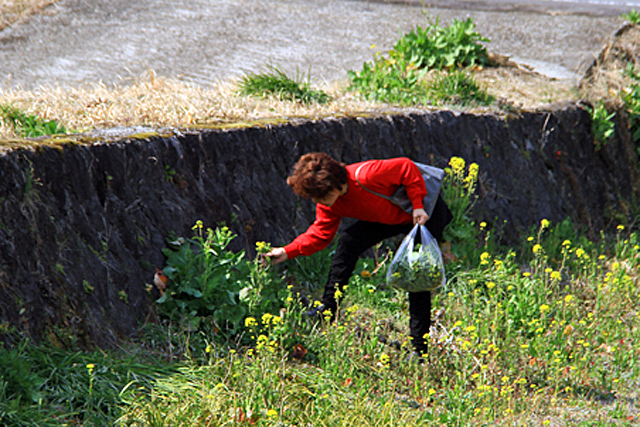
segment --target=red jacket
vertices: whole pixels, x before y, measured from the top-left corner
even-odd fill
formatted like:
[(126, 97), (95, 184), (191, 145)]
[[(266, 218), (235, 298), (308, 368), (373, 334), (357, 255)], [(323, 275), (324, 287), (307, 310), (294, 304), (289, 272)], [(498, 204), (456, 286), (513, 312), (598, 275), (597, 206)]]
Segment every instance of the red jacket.
[(415, 210), (423, 208), (422, 200), (427, 193), (423, 178), (415, 164), (409, 158), (396, 158), (385, 160), (371, 160), (346, 166), (348, 191), (345, 195), (340, 196), (332, 206), (328, 207), (320, 204), (316, 204), (316, 219), (306, 232), (300, 235), (284, 248), (289, 259), (302, 255), (307, 256), (323, 249), (331, 243), (339, 227), (342, 217), (348, 217), (366, 221), (388, 224), (403, 224), (412, 222), (413, 216), (391, 202), (362, 188), (355, 179), (355, 173), (359, 166), (364, 164), (358, 174), (358, 179), (365, 187), (378, 193), (390, 196), (397, 190), (400, 185), (404, 186)]

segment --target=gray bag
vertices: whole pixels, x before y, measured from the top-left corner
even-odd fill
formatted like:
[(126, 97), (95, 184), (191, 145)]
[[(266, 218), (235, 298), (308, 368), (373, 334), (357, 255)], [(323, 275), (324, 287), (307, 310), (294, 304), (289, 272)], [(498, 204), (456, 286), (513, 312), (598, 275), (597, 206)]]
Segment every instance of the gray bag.
[[(412, 162), (417, 166), (421, 173), (425, 182), (427, 194), (423, 200), (424, 210), (430, 218), (437, 201), (445, 174), (444, 170), (436, 167), (416, 162)], [(400, 186), (390, 197), (381, 194), (367, 188), (359, 181), (358, 176), (360, 170), (364, 164), (357, 168), (355, 175), (356, 181), (366, 190), (374, 194), (386, 199), (395, 204), (407, 212), (412, 213), (413, 209), (411, 202), (409, 199), (404, 186)]]

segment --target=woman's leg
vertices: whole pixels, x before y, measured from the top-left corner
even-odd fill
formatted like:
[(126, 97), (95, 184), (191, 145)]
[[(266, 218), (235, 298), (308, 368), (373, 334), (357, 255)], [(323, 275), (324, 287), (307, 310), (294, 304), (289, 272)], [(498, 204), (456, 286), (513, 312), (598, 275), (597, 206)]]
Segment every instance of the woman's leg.
[[(428, 349), (428, 341), (424, 336), (429, 333), (431, 322), (431, 292), (419, 292), (413, 293), (409, 292), (409, 299), (410, 325), (410, 336), (414, 347), (419, 355), (426, 354)], [(445, 228), (452, 219), (452, 215), (448, 207), (440, 195), (439, 196), (430, 219), (425, 224), (427, 228), (440, 244), (443, 239), (443, 233)]]
[(410, 336), (413, 346), (420, 357), (428, 352), (428, 341), (425, 336), (429, 333), (431, 322), (431, 292), (409, 292)]

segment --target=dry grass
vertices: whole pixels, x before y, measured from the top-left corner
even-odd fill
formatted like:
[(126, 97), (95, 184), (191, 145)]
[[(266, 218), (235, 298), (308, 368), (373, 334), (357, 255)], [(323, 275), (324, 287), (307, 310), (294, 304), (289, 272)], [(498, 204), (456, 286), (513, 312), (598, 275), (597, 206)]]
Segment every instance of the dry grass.
[[(155, 127), (181, 127), (258, 120), (272, 117), (287, 118), (300, 117), (315, 118), (394, 109), (384, 104), (364, 101), (344, 90), (345, 84), (339, 82), (320, 88), (334, 97), (334, 101), (324, 105), (307, 105), (270, 99), (263, 100), (237, 95), (237, 82), (233, 80), (213, 84), (209, 87), (200, 87), (167, 77), (158, 77), (151, 71), (131, 84), (109, 86), (99, 83), (87, 88), (42, 87), (35, 91), (5, 90), (0, 89), (0, 104), (11, 104), (24, 111), (46, 120), (55, 120), (69, 129), (82, 131), (120, 126), (145, 125)], [(555, 101), (571, 99), (572, 93), (566, 82), (552, 80), (516, 67), (508, 66), (481, 70), (476, 73), (477, 80), (492, 94), (502, 99), (500, 105), (508, 104), (517, 108), (533, 109)], [(10, 127), (0, 123), (0, 139), (15, 139), (16, 135)]]
[(579, 90), (589, 100), (593, 102), (599, 99), (607, 99), (618, 105), (622, 103), (620, 95), (630, 86), (631, 80), (624, 72), (629, 63), (637, 69), (640, 59), (640, 29), (638, 25), (627, 24), (617, 31), (611, 42), (606, 45), (593, 65), (587, 71), (584, 78), (580, 83)]
[[(120, 126), (146, 125), (156, 127), (178, 127), (246, 121), (276, 117), (288, 118), (297, 117), (320, 117), (353, 113), (357, 111), (370, 111), (380, 105), (360, 101), (347, 94), (339, 94), (337, 86), (324, 89), (336, 97), (335, 101), (325, 105), (314, 104), (307, 106), (301, 104), (270, 99), (263, 100), (236, 95), (236, 81), (219, 82), (209, 87), (199, 87), (170, 78), (158, 77), (152, 72), (132, 84), (124, 86), (107, 86), (100, 83), (88, 88), (42, 87), (37, 91), (0, 90), (0, 104), (11, 104), (24, 111), (47, 120), (55, 120), (69, 129), (82, 131)], [(4, 124), (0, 124), (0, 138), (11, 139), (16, 137), (12, 130)]]
[(9, 26), (25, 19), (32, 14), (41, 10), (46, 7), (59, 1), (60, 0), (0, 0), (0, 31)]

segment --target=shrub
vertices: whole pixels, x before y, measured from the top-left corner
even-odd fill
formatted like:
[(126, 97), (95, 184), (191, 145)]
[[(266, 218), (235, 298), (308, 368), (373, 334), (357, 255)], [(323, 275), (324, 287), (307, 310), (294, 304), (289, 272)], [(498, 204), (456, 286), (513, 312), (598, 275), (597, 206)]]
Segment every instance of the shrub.
[(424, 30), (419, 26), (414, 30), (400, 38), (394, 46), (394, 51), (419, 68), (440, 70), (461, 68), (478, 65), (486, 65), (488, 58), (486, 47), (480, 43), (490, 41), (476, 32), (472, 17), (463, 22), (456, 19), (448, 26), (441, 28), (438, 24), (438, 17), (434, 23), (430, 22)]
[[(487, 50), (480, 42), (489, 40), (482, 37), (475, 31), (473, 21), (470, 17), (467, 21), (455, 21), (448, 27), (439, 27), (437, 20), (425, 29), (419, 27), (399, 39), (386, 58), (382, 56), (376, 56), (371, 63), (365, 62), (360, 72), (348, 71), (350, 84), (348, 89), (359, 93), (367, 99), (402, 105), (440, 103), (452, 103), (461, 105), (490, 103), (494, 100), (474, 82), (473, 78), (463, 73), (456, 72), (457, 69), (477, 65), (484, 65), (487, 61)], [(424, 77), (429, 70), (447, 70), (452, 74), (442, 73), (431, 82), (425, 81)]]

